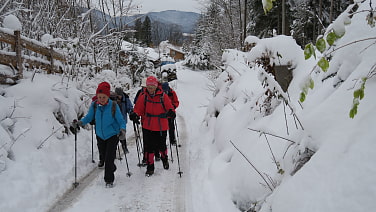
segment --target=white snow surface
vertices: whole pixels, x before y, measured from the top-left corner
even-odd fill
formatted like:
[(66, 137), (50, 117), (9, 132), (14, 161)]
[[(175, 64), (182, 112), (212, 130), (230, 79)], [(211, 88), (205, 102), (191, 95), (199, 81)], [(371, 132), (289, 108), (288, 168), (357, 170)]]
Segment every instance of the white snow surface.
[(5, 16), (3, 22), (3, 27), (6, 28), (10, 29), (14, 31), (21, 31), (22, 29), (22, 25), (18, 18), (14, 15), (10, 14), (10, 15)]
[[(376, 97), (373, 93), (376, 89), (376, 76), (370, 78), (366, 81), (364, 98), (360, 102), (357, 115), (352, 119), (348, 116), (352, 106), (354, 89), (359, 88), (360, 78), (375, 70), (375, 60), (376, 46), (371, 38), (376, 34), (376, 28), (366, 24), (366, 12), (360, 12), (353, 15), (350, 22), (336, 20), (334, 26), (345, 33), (335, 44), (338, 48), (333, 52), (328, 73), (319, 72), (314, 68), (321, 55), (304, 61), (303, 52), (290, 37), (282, 36), (258, 40), (256, 46), (248, 53), (231, 50), (224, 51), (224, 71), (191, 71), (177, 63), (178, 79), (171, 84), (178, 94), (181, 104), (177, 111), (177, 120), (180, 146), (179, 151), (182, 178), (177, 173), (179, 169), (175, 148), (172, 152), (174, 161), (170, 161), (170, 170), (164, 170), (160, 162), (156, 162), (155, 176), (144, 177), (145, 168), (139, 168), (132, 123), (128, 121), (127, 136), (130, 152), (127, 156), (131, 176), (127, 177), (127, 168), (124, 160), (116, 160), (115, 187), (110, 189), (104, 187), (103, 170), (97, 169), (91, 154), (92, 132), (89, 126), (80, 130), (77, 137), (77, 174), (78, 188), (72, 188), (75, 178), (75, 136), (64, 131), (64, 126), (54, 117), (61, 113), (65, 123), (69, 123), (79, 115), (85, 113), (98, 83), (105, 80), (116, 86), (125, 86), (130, 79), (120, 76), (116, 77), (111, 70), (104, 71), (91, 80), (85, 79), (69, 80), (61, 76), (38, 73), (33, 77), (31, 73), (25, 72), (24, 79), (14, 86), (0, 86), (0, 211), (14, 212), (23, 211), (186, 211), (190, 212), (213, 211), (234, 212), (252, 209), (262, 212), (309, 212), (326, 211), (337, 212), (374, 211), (376, 207), (376, 165), (376, 141), (375, 121)], [(274, 54), (273, 62), (294, 65), (293, 78), (287, 92), (280, 95), (289, 100), (287, 105), (277, 100), (271, 101), (272, 111), (267, 115), (261, 106), (264, 102), (266, 89), (260, 80), (268, 78), (268, 88), (280, 90), (280, 86), (254, 62), (267, 51)], [(298, 103), (301, 88), (309, 75), (314, 82), (314, 88), (309, 90), (306, 100), (302, 104)], [(297, 172), (293, 172), (307, 148), (316, 153)], [(369, 0), (360, 4), (359, 11), (368, 11)], [(127, 91), (133, 99), (138, 87)], [(94, 137), (94, 161), (98, 158)], [(7, 69), (0, 65), (0, 74)], [(338, 73), (335, 77), (328, 77), (330, 73)]]

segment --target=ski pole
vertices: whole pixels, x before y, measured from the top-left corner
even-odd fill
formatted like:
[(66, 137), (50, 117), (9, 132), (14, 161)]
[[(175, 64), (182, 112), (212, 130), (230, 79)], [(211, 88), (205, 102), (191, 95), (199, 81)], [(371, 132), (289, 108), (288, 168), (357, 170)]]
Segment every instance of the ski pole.
[(124, 145), (122, 144), (121, 144), (125, 158), (127, 168), (127, 172), (128, 171), (126, 175), (129, 177), (133, 174), (130, 172), (127, 158), (126, 150)]
[[(170, 132), (171, 129), (169, 129), (168, 132), (169, 137), (170, 149), (171, 162), (173, 163), (173, 157), (172, 148)], [(168, 120), (169, 125), (170, 127), (170, 122), (173, 120), (169, 119)]]
[[(136, 127), (138, 137), (139, 143), (138, 143), (140, 147), (140, 154), (142, 154), (142, 159), (143, 157), (142, 161), (141, 166), (145, 166), (146, 164), (147, 163), (143, 161), (146, 160), (145, 157), (144, 141), (141, 139), (141, 135), (139, 127), (139, 124), (137, 124), (137, 129)], [(141, 151), (142, 149), (142, 153)]]
[(180, 178), (183, 173), (180, 168), (179, 151), (178, 153), (178, 145), (176, 145), (176, 151), (178, 163), (179, 172), (178, 173), (180, 176)]
[(139, 141), (140, 149), (143, 149), (143, 145), (141, 141), (141, 136), (139, 128), (139, 126), (137, 123), (137, 132)]
[(174, 120), (176, 133), (177, 137), (177, 146), (180, 147), (181, 147), (179, 136), (178, 131), (177, 123), (176, 118)]
[(92, 163), (95, 163), (95, 161), (93, 157), (94, 157), (93, 154), (93, 140), (94, 134), (93, 136), (94, 132), (93, 134), (94, 125), (92, 125), (92, 141), (91, 139), (92, 142), (91, 147), (92, 153), (91, 151), (92, 159)]
[(171, 161), (173, 164), (173, 159), (172, 146), (170, 141), (170, 151)]
[(79, 183), (77, 181), (77, 123), (73, 123), (76, 124), (75, 127), (74, 133), (75, 135), (75, 168), (74, 172), (75, 178), (75, 182), (73, 184), (75, 188), (77, 187)]
[(140, 152), (138, 143), (138, 139), (139, 135), (137, 135), (136, 124), (137, 123), (133, 122), (134, 131), (136, 139), (136, 144), (138, 159), (138, 166), (141, 167), (142, 163), (141, 165), (140, 156)]
[(117, 146), (118, 152), (118, 160), (120, 160), (121, 162), (122, 159), (120, 151), (119, 143)]

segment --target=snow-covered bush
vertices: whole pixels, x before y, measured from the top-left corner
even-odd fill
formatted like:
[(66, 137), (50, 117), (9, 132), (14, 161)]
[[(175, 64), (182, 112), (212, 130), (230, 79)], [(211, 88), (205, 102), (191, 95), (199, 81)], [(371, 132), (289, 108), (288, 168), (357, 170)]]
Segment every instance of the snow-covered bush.
[[(209, 166), (208, 181), (212, 182), (216, 190), (221, 191), (218, 198), (229, 205), (234, 203), (240, 211), (280, 212), (291, 211), (370, 211), (376, 206), (373, 200), (376, 188), (371, 182), (376, 176), (376, 171), (371, 158), (375, 159), (375, 136), (369, 127), (375, 124), (376, 117), (374, 111), (376, 107), (375, 96), (371, 94), (376, 88), (374, 81), (375, 71), (375, 62), (374, 57), (376, 50), (374, 43), (375, 28), (367, 23), (370, 1), (359, 4), (358, 11), (349, 16), (345, 11), (345, 17), (350, 17), (351, 23), (340, 17), (334, 24), (339, 21), (342, 30), (346, 32), (335, 43), (335, 50), (329, 51), (330, 65), (320, 64), (321, 54), (316, 48), (314, 53), (320, 57), (304, 60), (304, 52), (291, 37), (281, 36), (258, 40), (247, 55), (246, 63), (242, 53), (234, 51), (225, 53), (224, 70), (216, 82), (215, 96), (209, 105), (206, 118), (207, 131), (213, 133), (214, 137), (210, 144), (214, 158)], [(277, 64), (293, 66), (293, 78), (286, 92), (279, 85), (270, 71)], [(308, 98), (303, 103), (299, 102), (301, 89), (306, 85), (307, 79), (314, 84)], [(265, 106), (265, 93), (269, 90), (275, 93), (272, 108), (267, 114), (262, 110)], [(347, 112), (354, 102), (359, 108), (357, 115), (350, 119)], [(317, 67), (327, 67), (327, 72), (318, 71)], [(326, 35), (334, 29), (330, 26)], [(260, 58), (268, 58), (260, 63)], [(361, 98), (362, 104), (357, 104)]]
[(189, 52), (184, 61), (183, 64), (188, 67), (193, 69), (194, 70), (198, 69), (199, 70), (210, 70), (214, 68), (215, 67), (211, 64), (209, 54), (206, 53), (201, 50), (202, 51), (191, 50), (193, 51)]

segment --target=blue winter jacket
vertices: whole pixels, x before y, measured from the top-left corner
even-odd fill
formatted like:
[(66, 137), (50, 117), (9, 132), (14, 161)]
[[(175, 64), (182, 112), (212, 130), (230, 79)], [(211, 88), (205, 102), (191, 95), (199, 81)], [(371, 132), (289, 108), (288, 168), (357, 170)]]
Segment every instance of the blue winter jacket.
[(124, 94), (122, 94), (122, 98), (120, 103), (118, 103), (119, 107), (120, 107), (121, 111), (122, 114), (126, 124), (127, 124), (127, 114), (131, 113), (133, 110), (133, 106), (129, 98), (129, 97)]
[(112, 114), (112, 107), (113, 101), (109, 98), (107, 105), (101, 105), (94, 101), (92, 103), (86, 116), (81, 119), (83, 126), (89, 123), (93, 120), (94, 116), (94, 104), (96, 104), (95, 119), (95, 127), (96, 135), (102, 139), (106, 140), (115, 135), (117, 135), (120, 133), (120, 129), (126, 129), (126, 123), (123, 117), (118, 105), (116, 105), (116, 110), (114, 116)]

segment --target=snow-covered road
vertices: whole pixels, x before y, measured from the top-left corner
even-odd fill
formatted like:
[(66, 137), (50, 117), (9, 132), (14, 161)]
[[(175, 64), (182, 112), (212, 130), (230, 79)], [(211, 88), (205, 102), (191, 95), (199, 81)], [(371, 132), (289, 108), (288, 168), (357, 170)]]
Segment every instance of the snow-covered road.
[[(127, 156), (130, 172), (133, 174), (128, 178), (128, 172), (124, 156), (122, 160), (116, 160), (117, 170), (115, 174), (114, 188), (105, 188), (103, 177), (103, 170), (96, 168), (85, 178), (81, 180), (79, 186), (73, 189), (63, 196), (49, 211), (64, 211), (68, 212), (81, 211), (101, 212), (106, 211), (133, 211), (164, 211), (178, 212), (191, 211), (194, 209), (192, 197), (191, 171), (195, 169), (195, 161), (191, 162), (190, 154), (195, 148), (191, 145), (195, 143), (192, 139), (197, 140), (200, 124), (207, 108), (202, 106), (208, 103), (208, 96), (212, 93), (207, 90), (207, 79), (205, 74), (188, 70), (179, 70), (177, 81), (170, 83), (170, 86), (174, 88), (179, 97), (180, 105), (177, 111), (178, 143), (182, 145), (178, 149), (179, 153), (180, 171), (183, 172), (180, 178), (179, 171), (179, 166), (177, 158), (176, 145), (170, 149), (168, 138), (167, 141), (170, 166), (170, 170), (164, 170), (161, 161), (156, 162), (155, 171), (154, 175), (150, 177), (145, 176), (146, 167), (138, 167), (138, 159), (133, 127), (131, 123), (128, 124), (127, 133), (129, 137), (127, 141), (130, 152)], [(171, 149), (173, 154), (171, 158)]]
[(145, 172), (146, 168), (137, 166), (138, 162), (137, 151), (134, 138), (128, 141), (128, 147), (131, 152), (127, 155), (130, 172), (132, 173), (130, 177), (127, 176), (128, 171), (123, 155), (121, 160), (117, 159), (115, 162), (118, 168), (115, 174), (116, 179), (113, 188), (105, 188), (103, 177), (103, 170), (97, 168), (90, 173), (85, 179), (81, 180), (79, 186), (65, 195), (50, 211), (65, 211), (69, 212), (78, 211), (96, 211), (100, 212), (107, 211), (118, 211), (122, 212), (129, 211), (185, 211), (185, 193), (186, 179), (189, 175), (188, 170), (185, 169), (186, 165), (186, 146), (184, 141), (186, 140), (185, 126), (183, 117), (178, 116), (177, 120), (179, 133), (179, 138), (181, 147), (178, 147), (179, 154), (180, 168), (183, 173), (180, 178), (176, 150), (176, 146), (172, 146), (172, 158), (169, 152), (170, 170), (164, 170), (161, 161), (155, 163), (156, 168), (153, 176), (149, 177), (145, 177)]

